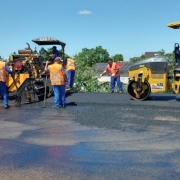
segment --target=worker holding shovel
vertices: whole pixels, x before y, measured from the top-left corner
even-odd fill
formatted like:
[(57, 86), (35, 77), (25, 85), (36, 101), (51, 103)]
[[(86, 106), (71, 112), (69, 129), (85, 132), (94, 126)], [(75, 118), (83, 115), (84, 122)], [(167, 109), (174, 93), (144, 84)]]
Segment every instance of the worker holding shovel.
[(50, 73), (50, 78), (51, 84), (53, 87), (54, 95), (54, 99), (55, 105), (52, 107), (56, 108), (60, 108), (61, 105), (64, 109), (66, 107), (66, 103), (65, 88), (65, 83), (67, 80), (67, 79), (63, 66), (62, 66), (60, 57), (56, 57), (53, 64), (48, 66), (49, 61), (46, 62), (45, 69), (46, 73), (48, 70)]

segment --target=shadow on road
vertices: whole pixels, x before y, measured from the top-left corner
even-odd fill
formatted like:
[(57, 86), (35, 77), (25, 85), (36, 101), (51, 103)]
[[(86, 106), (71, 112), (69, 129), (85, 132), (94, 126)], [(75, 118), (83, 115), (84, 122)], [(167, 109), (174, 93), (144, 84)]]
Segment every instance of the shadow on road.
[(149, 96), (146, 100), (147, 101), (153, 101), (151, 100), (156, 101), (169, 101), (173, 100), (180, 101), (180, 97), (178, 97), (175, 95), (153, 95)]
[(74, 102), (70, 102), (65, 104), (68, 106), (76, 106), (78, 105)]

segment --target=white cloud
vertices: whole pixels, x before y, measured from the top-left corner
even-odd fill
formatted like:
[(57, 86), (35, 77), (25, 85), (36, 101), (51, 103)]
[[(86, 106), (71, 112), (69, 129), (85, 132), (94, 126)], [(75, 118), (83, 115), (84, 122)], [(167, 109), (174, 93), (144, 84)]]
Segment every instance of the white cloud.
[(93, 12), (86, 10), (81, 10), (83, 11), (79, 11), (78, 14), (85, 15), (93, 14), (91, 13)]

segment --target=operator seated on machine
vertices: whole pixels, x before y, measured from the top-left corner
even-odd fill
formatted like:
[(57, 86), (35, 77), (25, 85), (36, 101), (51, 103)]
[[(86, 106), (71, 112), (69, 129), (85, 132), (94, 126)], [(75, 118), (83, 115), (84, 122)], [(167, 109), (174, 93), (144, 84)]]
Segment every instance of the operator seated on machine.
[(52, 54), (48, 55), (51, 57), (55, 57), (53, 58), (57, 57), (60, 57), (60, 55), (59, 51), (58, 51), (56, 46), (53, 46), (52, 49)]
[(56, 46), (53, 46), (52, 49), (52, 51), (50, 55), (49, 54), (50, 59), (49, 60), (49, 64), (53, 64), (54, 62), (54, 60), (56, 57), (60, 57), (60, 55), (59, 51), (58, 51)]

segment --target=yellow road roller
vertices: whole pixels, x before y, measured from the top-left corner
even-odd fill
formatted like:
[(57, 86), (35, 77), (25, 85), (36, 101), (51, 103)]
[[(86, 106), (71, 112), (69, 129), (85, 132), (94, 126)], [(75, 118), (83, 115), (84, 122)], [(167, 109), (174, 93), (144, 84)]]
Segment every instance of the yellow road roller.
[[(175, 42), (174, 51), (174, 62), (173, 77), (169, 77), (169, 60), (167, 57), (163, 56), (157, 56), (143, 60), (137, 62), (131, 65), (128, 71), (129, 75), (129, 83), (127, 89), (128, 93), (132, 99), (139, 100), (145, 100), (152, 93), (158, 93), (162, 92), (162, 93), (172, 88), (173, 88), (174, 92), (176, 93), (180, 93), (180, 53), (179, 44)], [(175, 29), (179, 29), (180, 27), (180, 22), (174, 22), (176, 23), (171, 23), (167, 25), (169, 27)], [(170, 82), (170, 78), (173, 78), (173, 83)]]

